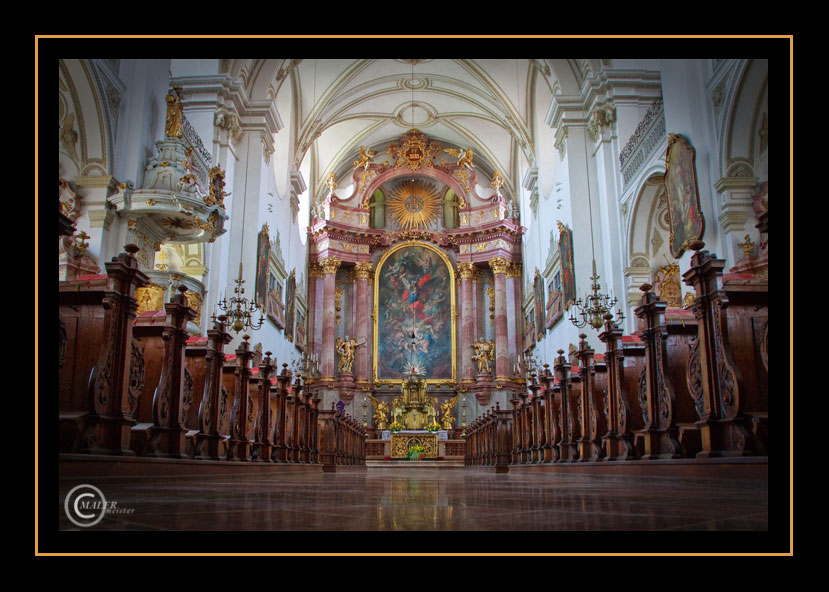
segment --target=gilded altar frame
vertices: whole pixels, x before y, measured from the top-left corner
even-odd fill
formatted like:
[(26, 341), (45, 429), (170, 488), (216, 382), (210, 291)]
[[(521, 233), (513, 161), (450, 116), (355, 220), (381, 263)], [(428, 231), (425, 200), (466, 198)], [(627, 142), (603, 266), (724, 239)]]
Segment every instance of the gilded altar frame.
[(400, 243), (387, 250), (378, 261), (374, 275), (372, 320), (373, 324), (372, 377), (373, 384), (399, 384), (403, 378), (389, 379), (378, 379), (379, 317), (379, 284), (383, 265), (390, 256), (401, 249), (413, 247), (422, 247), (430, 250), (438, 255), (447, 267), (449, 278), (451, 308), (450, 312), (451, 330), (451, 379), (425, 379), (426, 384), (455, 384), (457, 380), (457, 335), (455, 270), (450, 259), (442, 250), (427, 242), (415, 240), (410, 240)]

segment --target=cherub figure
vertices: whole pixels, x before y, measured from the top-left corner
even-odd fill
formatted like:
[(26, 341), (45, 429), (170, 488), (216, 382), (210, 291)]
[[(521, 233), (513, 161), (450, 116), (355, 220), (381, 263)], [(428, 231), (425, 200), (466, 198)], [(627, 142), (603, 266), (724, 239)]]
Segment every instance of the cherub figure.
[(366, 151), (364, 146), (360, 146), (359, 151), (359, 158), (353, 162), (354, 166), (360, 168), (367, 169), (370, 163), (371, 159), (377, 155), (377, 152), (372, 150)]
[(473, 152), (471, 148), (464, 150), (459, 150), (451, 148), (445, 148), (444, 151), (454, 156), (458, 159), (456, 164), (467, 168), (472, 169)]

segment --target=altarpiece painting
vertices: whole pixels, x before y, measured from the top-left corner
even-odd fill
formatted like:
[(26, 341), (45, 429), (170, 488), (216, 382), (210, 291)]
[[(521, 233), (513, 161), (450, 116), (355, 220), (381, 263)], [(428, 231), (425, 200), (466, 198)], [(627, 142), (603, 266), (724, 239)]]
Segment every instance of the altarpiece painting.
[(428, 244), (411, 241), (389, 250), (378, 263), (375, 286), (374, 375), (377, 382), (399, 382), (404, 372), (410, 372), (412, 368), (429, 382), (455, 382), (455, 321), (453, 317), (455, 298), (452, 267), (445, 254)]

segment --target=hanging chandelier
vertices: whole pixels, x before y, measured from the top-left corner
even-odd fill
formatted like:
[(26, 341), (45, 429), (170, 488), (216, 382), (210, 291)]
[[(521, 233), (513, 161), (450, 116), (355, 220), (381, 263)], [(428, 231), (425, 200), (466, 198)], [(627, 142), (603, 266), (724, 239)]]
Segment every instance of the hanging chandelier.
[[(244, 289), (242, 286), (244, 282), (242, 275), (242, 264), (240, 261), (239, 272), (239, 277), (235, 281), (234, 296), (228, 301), (226, 297), (219, 301), (216, 305), (224, 314), (227, 318), (232, 329), (237, 333), (247, 330), (257, 330), (261, 328), (264, 323), (264, 318), (260, 306), (255, 299), (251, 301), (244, 297)], [(253, 313), (259, 310), (260, 317), (257, 323), (252, 320)]]
[[(591, 278), (591, 289), (592, 293), (583, 299), (579, 298), (573, 302), (573, 306), (577, 308), (579, 314), (570, 313), (570, 321), (578, 328), (582, 328), (588, 324), (598, 331), (604, 324), (606, 320), (611, 320), (615, 317), (610, 310), (617, 304), (617, 299), (602, 293), (598, 275), (596, 271), (596, 262), (593, 258), (593, 274)], [(624, 316), (621, 310), (617, 310), (617, 324), (623, 320)]]
[[(591, 292), (584, 300), (580, 297), (575, 300), (571, 306), (569, 319), (578, 329), (589, 325), (598, 331), (606, 322), (615, 319), (611, 309), (616, 305), (617, 299), (611, 295), (602, 293), (596, 268), (592, 213), (592, 203), (590, 195), (590, 175), (588, 163), (587, 140), (585, 137), (584, 147), (585, 155), (585, 164), (587, 179), (587, 195), (590, 224), (592, 262)], [(616, 325), (620, 324), (624, 317), (622, 310), (617, 310), (617, 315)], [(577, 310), (577, 314), (572, 311), (573, 305)]]

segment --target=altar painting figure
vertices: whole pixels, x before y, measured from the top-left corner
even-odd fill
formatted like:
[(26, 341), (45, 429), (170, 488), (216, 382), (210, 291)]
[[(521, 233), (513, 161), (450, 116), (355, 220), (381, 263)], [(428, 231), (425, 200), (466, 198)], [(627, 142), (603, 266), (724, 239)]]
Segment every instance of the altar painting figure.
[(686, 138), (680, 135), (670, 134), (668, 144), (664, 180), (670, 224), (670, 249), (673, 257), (679, 258), (691, 243), (701, 239), (704, 233), (704, 220), (700, 205), (695, 165), (695, 151)]
[(563, 301), (563, 309), (568, 309), (576, 299), (576, 287), (574, 271), (574, 259), (572, 230), (559, 222), (558, 225), (560, 233), (559, 242), (559, 248), (561, 264), (561, 286)]
[(417, 373), (429, 381), (454, 381), (452, 312), (454, 293), (449, 264), (437, 250), (430, 247), (403, 245), (388, 253), (379, 263), (375, 289), (377, 312), (375, 339), (376, 379), (381, 380), (397, 381), (414, 366)]

